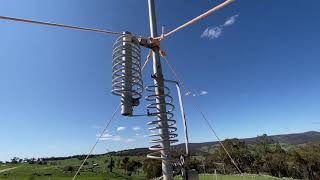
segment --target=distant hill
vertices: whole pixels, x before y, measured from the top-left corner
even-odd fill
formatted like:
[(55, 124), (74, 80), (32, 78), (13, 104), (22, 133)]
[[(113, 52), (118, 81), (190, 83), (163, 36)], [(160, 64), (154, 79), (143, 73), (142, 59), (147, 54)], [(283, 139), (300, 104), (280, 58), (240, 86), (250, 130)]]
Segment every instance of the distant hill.
[[(287, 144), (292, 144), (294, 145), (299, 144), (303, 144), (309, 142), (316, 141), (320, 140), (320, 132), (312, 131), (307, 131), (309, 132), (299, 133), (289, 134), (275, 135), (267, 136), (271, 138), (275, 141), (275, 142)], [(256, 138), (245, 138), (247, 139), (242, 139), (246, 141), (246, 143), (254, 143), (256, 140)]]
[[(275, 135), (267, 136), (270, 138), (275, 142), (283, 144), (294, 145), (298, 145), (303, 144), (308, 142), (319, 141), (320, 141), (320, 132), (313, 131), (309, 131), (309, 132), (300, 133), (288, 134)], [(144, 156), (148, 153), (150, 152), (148, 148), (134, 148), (136, 149), (131, 149), (123, 150), (115, 152), (106, 153), (112, 155), (133, 156)], [(190, 150), (193, 153), (210, 149), (211, 149), (219, 145), (219, 141), (211, 141), (213, 142), (192, 143), (189, 144)], [(252, 144), (256, 142), (257, 138), (255, 137), (253, 138), (249, 138), (239, 139), (244, 141), (248, 144)], [(184, 149), (184, 144), (173, 145), (173, 149), (179, 150)]]

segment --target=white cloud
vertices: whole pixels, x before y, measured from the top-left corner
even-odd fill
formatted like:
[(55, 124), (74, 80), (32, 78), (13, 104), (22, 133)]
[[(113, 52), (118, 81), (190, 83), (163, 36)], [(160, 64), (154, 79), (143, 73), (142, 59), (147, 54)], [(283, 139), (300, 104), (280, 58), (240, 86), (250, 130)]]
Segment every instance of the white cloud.
[(213, 27), (209, 28), (206, 28), (200, 37), (203, 38), (214, 39), (219, 37), (223, 34), (222, 33), (223, 28), (221, 27)]
[[(122, 137), (118, 135), (113, 135), (108, 133), (104, 133), (99, 140), (102, 141), (114, 141), (129, 142), (127, 143), (135, 141), (136, 140), (132, 138), (128, 138)], [(100, 134), (98, 134), (96, 135), (97, 139), (100, 137)]]
[(95, 136), (100, 137), (100, 136), (102, 137), (100, 138), (105, 138), (112, 137), (112, 135), (107, 132), (102, 135), (102, 136), (100, 135), (102, 134), (98, 134)]
[(233, 25), (236, 21), (239, 15), (238, 14), (230, 17), (226, 20), (224, 24), (218, 26), (212, 27), (207, 27), (202, 33), (200, 37), (202, 38), (206, 38), (210, 40), (218, 38), (221, 36), (223, 31), (225, 27)]
[(140, 128), (142, 127), (136, 126), (132, 128), (134, 131), (138, 131), (142, 129)]
[(237, 14), (238, 15), (234, 15), (228, 18), (225, 22), (223, 26), (228, 26), (233, 25), (236, 21), (236, 20), (239, 15)]
[(192, 95), (193, 97), (207, 95), (208, 93), (208, 92), (203, 90), (201, 91), (199, 93), (199, 91), (195, 93), (190, 94), (192, 93), (190, 92), (189, 91), (187, 95), (187, 92), (185, 95), (187, 96)]
[(209, 93), (206, 91), (202, 91), (201, 90), (200, 95), (207, 95)]
[(126, 127), (121, 126), (117, 128), (117, 131), (122, 131), (126, 129)]
[(101, 134), (97, 134), (96, 137), (99, 138), (100, 137), (99, 141), (100, 140), (112, 140), (113, 139), (113, 135), (112, 135), (108, 133), (104, 133), (101, 137)]

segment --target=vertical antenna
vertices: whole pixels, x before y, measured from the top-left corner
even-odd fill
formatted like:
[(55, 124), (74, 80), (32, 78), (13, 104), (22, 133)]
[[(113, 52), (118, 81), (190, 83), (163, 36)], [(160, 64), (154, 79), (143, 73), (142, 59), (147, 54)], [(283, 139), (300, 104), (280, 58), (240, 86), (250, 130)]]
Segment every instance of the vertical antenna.
[[(161, 65), (160, 59), (159, 48), (153, 48), (153, 69), (154, 77), (155, 93), (157, 96), (156, 102), (158, 103), (157, 110), (159, 114), (158, 118), (160, 122), (158, 123), (161, 128), (159, 128), (160, 138), (164, 141), (161, 141), (160, 145), (162, 149), (161, 152), (161, 157), (163, 157), (162, 164), (163, 180), (173, 180), (173, 173), (171, 161), (170, 148), (169, 134), (168, 125), (168, 121), (166, 111), (165, 101), (164, 90), (164, 83)], [(149, 17), (150, 29), (151, 37), (154, 38), (158, 37), (157, 30), (157, 25), (156, 20), (154, 0), (148, 0)]]
[(123, 36), (123, 42), (122, 44), (124, 48), (125, 49), (121, 51), (124, 55), (122, 58), (123, 62), (122, 64), (123, 68), (122, 73), (125, 74), (124, 80), (122, 84), (123, 88), (122, 87), (123, 92), (121, 96), (121, 103), (122, 101), (121, 110), (121, 114), (126, 116), (131, 115), (132, 115), (133, 111), (133, 106), (132, 91), (131, 93), (132, 87), (132, 81), (131, 83), (132, 75), (132, 63), (131, 58), (132, 60), (131, 44), (127, 42), (132, 42), (132, 36), (130, 36), (131, 33), (125, 32), (123, 33), (125, 34), (129, 34), (129, 35)]

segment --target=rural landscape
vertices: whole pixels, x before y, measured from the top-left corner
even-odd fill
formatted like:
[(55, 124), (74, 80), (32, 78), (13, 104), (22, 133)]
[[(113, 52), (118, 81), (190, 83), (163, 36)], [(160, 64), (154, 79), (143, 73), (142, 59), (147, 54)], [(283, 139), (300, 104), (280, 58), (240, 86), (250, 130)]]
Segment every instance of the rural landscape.
[(320, 31), (319, 0), (255, 0), (200, 0), (67, 0), (1, 0), (0, 15), (0, 180), (320, 180), (320, 55), (319, 51)]
[[(308, 179), (315, 180), (320, 178), (320, 132), (305, 132), (307, 133), (272, 136), (263, 135), (255, 138), (241, 139), (226, 139), (223, 143), (237, 163), (244, 174), (239, 176), (234, 166), (217, 142), (197, 143), (190, 143), (192, 153), (190, 158), (187, 162), (189, 168), (197, 170), (201, 174), (199, 179), (239, 180), (244, 179), (270, 180), (279, 178), (302, 179)], [(83, 180), (129, 179), (149, 179), (161, 176), (161, 164), (159, 161), (147, 159), (145, 155), (149, 152), (147, 148), (139, 148), (113, 152), (109, 152), (105, 154), (93, 155), (87, 160), (79, 174), (77, 179)], [(9, 162), (1, 162), (0, 169), (0, 179), (3, 180), (39, 180), (56, 179), (58, 180), (71, 179), (79, 166), (85, 157), (85, 155), (78, 155), (70, 157), (34, 158), (26, 159), (15, 157)], [(179, 159), (178, 155), (182, 153), (183, 144), (174, 146), (175, 152), (173, 156)], [(1, 172), (2, 169), (15, 168), (5, 172)], [(179, 179), (179, 175), (174, 178)]]

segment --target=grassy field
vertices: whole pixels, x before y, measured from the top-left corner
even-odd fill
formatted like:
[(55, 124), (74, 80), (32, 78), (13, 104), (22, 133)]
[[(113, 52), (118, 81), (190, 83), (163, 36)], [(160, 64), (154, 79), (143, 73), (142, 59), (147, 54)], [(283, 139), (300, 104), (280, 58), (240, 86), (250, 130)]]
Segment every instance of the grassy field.
[(0, 164), (0, 171), (4, 169), (5, 169), (13, 167), (13, 165), (7, 164), (9, 165), (4, 164)]
[[(78, 159), (74, 158), (72, 159), (63, 160), (55, 161), (49, 161), (44, 165), (34, 164), (30, 164), (26, 163), (14, 165), (12, 164), (0, 165), (0, 171), (7, 168), (18, 167), (12, 170), (0, 173), (0, 180), (71, 180), (82, 161)], [(107, 167), (109, 158), (106, 156), (99, 156), (101, 157), (89, 158), (88, 160), (88, 164), (83, 167), (78, 176), (77, 180), (123, 180), (127, 179), (138, 180), (146, 179), (141, 167), (137, 172), (130, 175), (122, 169), (114, 168), (112, 174)], [(217, 175), (219, 176), (209, 175), (200, 175), (200, 180), (280, 180), (279, 178), (264, 176), (249, 175), (243, 176)], [(145, 157), (128, 156), (130, 160), (138, 160), (142, 161)], [(114, 156), (113, 159), (115, 162), (119, 161), (124, 157), (118, 157)], [(182, 179), (177, 177), (176, 180)], [(92, 164), (96, 164), (95, 166)], [(70, 170), (70, 166), (72, 169)]]
[[(216, 176), (211, 174), (209, 175), (199, 175), (199, 180), (284, 180), (284, 178), (279, 178), (268, 176), (250, 175), (239, 176), (225, 175), (218, 175)], [(179, 177), (181, 178), (175, 178), (176, 180), (180, 180), (183, 178)]]
[[(46, 165), (32, 164), (22, 163), (24, 164), (10, 165), (0, 165), (0, 170), (1, 170), (13, 167), (17, 167), (18, 168), (9, 171), (0, 173), (0, 180), (67, 180), (71, 180), (82, 161), (78, 159), (74, 158), (74, 159), (61, 160), (57, 161), (48, 161)], [(101, 156), (98, 158), (88, 158), (88, 165), (85, 165), (80, 172), (77, 178), (79, 180), (98, 180), (115, 179), (119, 180), (124, 179), (145, 179), (144, 172), (143, 174), (142, 169), (138, 169), (138, 171), (130, 176), (122, 169), (114, 168), (112, 174), (107, 167), (108, 163), (107, 160), (110, 159), (106, 156)], [(132, 160), (140, 160), (144, 157), (128, 157)], [(121, 157), (113, 157), (116, 162)], [(97, 164), (95, 166), (92, 164)]]

